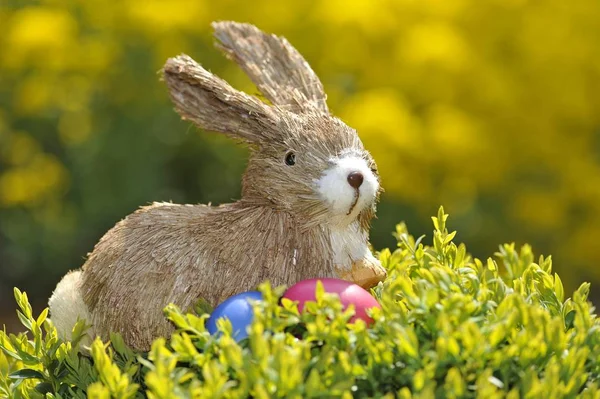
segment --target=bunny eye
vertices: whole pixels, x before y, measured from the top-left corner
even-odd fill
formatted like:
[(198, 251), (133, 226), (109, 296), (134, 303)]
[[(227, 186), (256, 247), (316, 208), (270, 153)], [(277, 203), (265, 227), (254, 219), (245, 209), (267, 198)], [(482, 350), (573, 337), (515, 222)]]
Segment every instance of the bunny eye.
[(291, 166), (295, 165), (296, 161), (296, 157), (294, 152), (292, 151), (290, 151), (286, 154), (285, 159), (285, 163), (290, 166)]

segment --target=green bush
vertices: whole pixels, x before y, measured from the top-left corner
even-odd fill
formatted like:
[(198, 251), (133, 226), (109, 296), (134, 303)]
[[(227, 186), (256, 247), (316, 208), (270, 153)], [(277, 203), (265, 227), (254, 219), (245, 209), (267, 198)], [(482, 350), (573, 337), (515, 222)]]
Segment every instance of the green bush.
[(76, 348), (85, 331), (84, 323), (76, 324), (73, 342), (60, 342), (45, 309), (36, 319), (25, 294), (15, 289), (19, 317), (28, 332), (16, 335), (0, 332), (0, 396), (65, 398), (69, 397), (114, 398), (144, 397), (157, 398), (188, 397), (232, 398), (307, 397), (400, 397), (560, 398), (565, 397), (600, 398), (600, 323), (587, 299), (590, 284), (584, 284), (566, 301), (560, 277), (552, 272), (552, 259), (542, 257), (536, 262), (529, 246), (517, 250), (512, 244), (502, 245), (493, 258), (482, 261), (470, 257), (464, 244), (452, 243), (456, 232), (447, 232), (446, 216), (441, 208), (434, 222), (433, 243), (428, 247), (408, 234), (404, 224), (398, 225), (395, 235), (398, 241), (396, 250), (382, 250), (378, 255), (390, 274), (387, 280), (372, 291), (383, 307), (372, 312), (375, 323), (367, 327), (363, 321), (347, 325), (353, 309), (343, 311), (337, 297), (320, 291), (316, 301), (300, 316), (294, 303), (279, 300), (285, 287), (271, 288), (266, 282), (261, 288), (266, 300), (254, 304), (258, 309), (248, 339), (237, 344), (231, 337), (231, 325), (227, 322), (219, 324), (224, 334), (219, 338), (212, 337), (204, 327), (205, 314), (184, 313), (170, 304), (164, 313), (179, 329), (170, 339), (158, 338), (149, 353), (137, 353), (126, 347), (119, 335), (112, 335), (110, 342), (92, 341), (90, 357), (79, 354)]

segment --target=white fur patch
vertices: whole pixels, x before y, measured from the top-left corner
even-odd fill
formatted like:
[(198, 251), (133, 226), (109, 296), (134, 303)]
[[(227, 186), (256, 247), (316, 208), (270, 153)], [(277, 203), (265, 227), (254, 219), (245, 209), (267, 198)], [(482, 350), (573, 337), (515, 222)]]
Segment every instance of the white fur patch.
[(369, 261), (376, 261), (367, 245), (367, 233), (361, 230), (357, 221), (347, 226), (335, 226), (331, 227), (330, 240), (334, 256), (334, 264), (337, 268), (348, 269), (352, 268), (352, 263), (359, 260), (365, 259)]
[[(60, 338), (64, 340), (71, 340), (72, 329), (79, 318), (85, 319), (87, 324), (90, 324), (90, 315), (87, 307), (82, 298), (80, 289), (81, 277), (81, 271), (77, 270), (66, 274), (58, 284), (49, 301), (50, 318), (56, 328)], [(93, 335), (90, 328), (87, 339), (81, 341), (84, 346), (89, 344)]]
[[(370, 169), (366, 161), (362, 158), (354, 156), (346, 156), (348, 157), (337, 158), (331, 161), (335, 164), (325, 171), (321, 178), (316, 181), (317, 189), (324, 201), (328, 204), (333, 215), (332, 224), (346, 225), (355, 220), (358, 215), (366, 206), (370, 206), (374, 200), (379, 188), (379, 183), (377, 178)], [(360, 172), (363, 176), (364, 180), (358, 190), (359, 194), (358, 200), (351, 213), (348, 214), (356, 198), (356, 191), (348, 182), (348, 175), (353, 172)]]

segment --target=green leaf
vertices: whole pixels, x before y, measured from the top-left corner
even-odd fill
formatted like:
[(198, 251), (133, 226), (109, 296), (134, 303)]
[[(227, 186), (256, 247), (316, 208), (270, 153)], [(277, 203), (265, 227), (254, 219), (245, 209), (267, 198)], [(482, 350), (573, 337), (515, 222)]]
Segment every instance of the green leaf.
[(446, 235), (446, 237), (444, 239), (443, 244), (445, 245), (449, 243), (453, 240), (456, 235), (457, 232), (455, 231)]
[(570, 310), (565, 316), (564, 320), (565, 328), (568, 330), (573, 328), (574, 327), (574, 323), (576, 312), (575, 310)]
[(111, 344), (117, 353), (121, 354), (123, 355), (128, 354), (128, 349), (120, 333), (111, 333), (110, 336), (110, 340)]
[(52, 393), (53, 392), (53, 388), (51, 383), (47, 382), (42, 382), (38, 384), (37, 384), (34, 389), (38, 392), (42, 394)]
[(29, 369), (25, 368), (14, 372), (9, 375), (9, 378), (16, 379), (31, 379), (29, 378), (43, 379), (45, 378), (43, 374), (39, 371), (37, 370)]
[(196, 314), (200, 315), (207, 314), (211, 314), (214, 309), (212, 305), (205, 299), (203, 298), (199, 298), (194, 305), (194, 310)]
[(555, 273), (554, 278), (554, 289), (557, 300), (561, 303), (564, 301), (564, 290), (562, 282), (558, 274)]
[(321, 305), (324, 299), (325, 295), (325, 291), (324, 286), (321, 280), (317, 280), (316, 282), (315, 293), (315, 297), (317, 304)]
[(27, 330), (32, 330), (32, 320), (26, 317), (21, 311), (17, 311), (17, 315), (20, 321)]
[(38, 326), (42, 326), (42, 325), (46, 319), (49, 311), (49, 308), (45, 308), (41, 313), (37, 319), (36, 322)]
[(21, 360), (27, 365), (37, 365), (40, 363), (40, 359), (24, 351), (21, 348), (17, 347), (15, 348)]
[(32, 309), (30, 304), (26, 293), (22, 292), (16, 287), (14, 287), (14, 295), (17, 303), (24, 315), (27, 319), (32, 320)]

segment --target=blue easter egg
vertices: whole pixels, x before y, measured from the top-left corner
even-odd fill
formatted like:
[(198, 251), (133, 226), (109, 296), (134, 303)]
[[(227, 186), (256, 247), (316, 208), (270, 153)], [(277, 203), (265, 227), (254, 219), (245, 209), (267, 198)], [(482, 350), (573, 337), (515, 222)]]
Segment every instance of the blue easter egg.
[(248, 336), (247, 327), (251, 324), (254, 315), (252, 306), (250, 301), (262, 300), (262, 294), (258, 291), (249, 291), (232, 296), (220, 304), (216, 307), (207, 321), (207, 331), (212, 334), (219, 333), (217, 326), (217, 320), (224, 318), (228, 318), (232, 324), (233, 330), (233, 336), (236, 341), (240, 341)]

